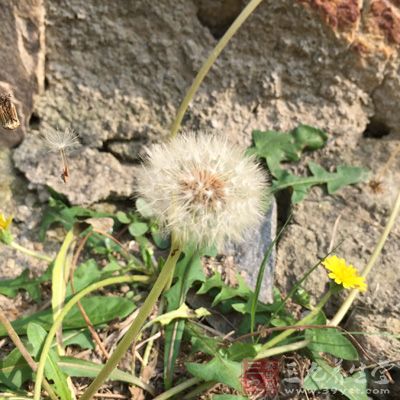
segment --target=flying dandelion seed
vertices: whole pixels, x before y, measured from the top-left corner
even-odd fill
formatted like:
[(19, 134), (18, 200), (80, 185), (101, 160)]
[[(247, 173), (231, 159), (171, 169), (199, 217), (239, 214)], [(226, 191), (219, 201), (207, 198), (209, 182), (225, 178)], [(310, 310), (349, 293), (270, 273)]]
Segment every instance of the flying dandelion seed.
[(246, 157), (242, 149), (215, 135), (203, 135), (185, 134), (167, 143), (153, 145), (148, 151), (144, 165), (137, 175), (138, 193), (149, 203), (163, 228), (168, 232), (172, 232), (177, 240), (182, 243), (194, 243), (200, 246), (215, 244), (218, 248), (227, 240), (240, 241), (245, 230), (256, 225), (261, 221), (268, 199), (267, 180), (266, 176), (253, 157)]
[(67, 183), (70, 175), (68, 162), (66, 154), (66, 149), (71, 148), (79, 144), (78, 135), (73, 129), (67, 128), (63, 131), (57, 130), (51, 130), (46, 132), (44, 136), (47, 146), (52, 150), (57, 151), (61, 154), (62, 167), (63, 171), (61, 175), (62, 180)]

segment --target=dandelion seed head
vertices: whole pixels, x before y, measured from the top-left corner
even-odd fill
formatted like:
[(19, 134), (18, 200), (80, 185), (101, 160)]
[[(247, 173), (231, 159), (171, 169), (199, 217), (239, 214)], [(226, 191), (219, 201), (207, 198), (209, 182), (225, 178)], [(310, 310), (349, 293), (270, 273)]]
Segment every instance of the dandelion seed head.
[(52, 150), (61, 151), (75, 146), (79, 144), (79, 139), (78, 141), (79, 136), (74, 130), (70, 128), (66, 128), (65, 130), (48, 130), (44, 135), (44, 139), (48, 147)]
[(214, 244), (219, 247), (227, 240), (240, 241), (245, 230), (259, 223), (263, 215), (268, 198), (266, 175), (252, 157), (245, 156), (243, 149), (215, 135), (196, 135), (192, 133), (183, 135), (164, 144), (157, 144), (148, 149), (143, 166), (137, 175), (138, 193), (149, 203), (163, 228), (168, 232), (173, 232), (176, 239), (183, 243), (194, 243), (200, 246)]

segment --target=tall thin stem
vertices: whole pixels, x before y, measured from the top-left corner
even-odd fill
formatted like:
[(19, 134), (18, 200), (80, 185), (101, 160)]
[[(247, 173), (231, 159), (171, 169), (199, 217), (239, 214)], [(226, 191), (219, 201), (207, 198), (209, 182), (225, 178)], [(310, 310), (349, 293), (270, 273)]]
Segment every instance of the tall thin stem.
[(180, 247), (173, 241), (172, 244), (170, 254), (145, 302), (142, 306), (137, 316), (110, 358), (94, 380), (83, 394), (80, 400), (89, 400), (95, 395), (97, 391), (117, 366), (119, 362), (129, 349), (132, 343), (136, 338), (162, 292), (174, 271), (178, 259), (181, 253)]
[(191, 387), (197, 384), (202, 382), (202, 380), (198, 378), (191, 378), (164, 392), (153, 399), (154, 400), (166, 400), (174, 396)]
[(12, 241), (9, 246), (20, 252), (26, 255), (45, 261), (49, 263), (53, 261), (54, 260), (50, 257), (44, 254), (36, 252), (32, 250), (26, 248), (20, 245), (14, 241)]
[[(400, 211), (400, 190), (399, 190), (393, 207), (388, 221), (376, 245), (373, 253), (368, 263), (363, 270), (361, 275), (366, 278), (375, 264), (390, 233), (395, 223), (397, 218)], [(355, 289), (353, 289), (345, 300), (340, 308), (332, 319), (329, 324), (332, 325), (338, 325), (342, 320), (352, 305), (354, 301), (357, 296), (359, 291)]]
[(219, 55), (233, 36), (261, 2), (263, 0), (251, 0), (247, 6), (242, 11), (214, 48), (209, 56), (200, 69), (191, 86), (188, 90), (180, 106), (175, 119), (171, 127), (170, 138), (174, 138), (176, 136), (181, 124), (182, 120), (191, 100), (194, 96), (208, 72)]

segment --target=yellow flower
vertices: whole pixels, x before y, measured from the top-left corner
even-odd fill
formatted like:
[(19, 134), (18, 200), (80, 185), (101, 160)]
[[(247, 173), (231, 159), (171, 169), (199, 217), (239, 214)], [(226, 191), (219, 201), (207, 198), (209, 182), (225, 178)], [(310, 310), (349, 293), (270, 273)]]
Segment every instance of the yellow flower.
[(335, 283), (341, 285), (347, 289), (354, 288), (359, 290), (365, 292), (367, 288), (364, 277), (360, 276), (357, 270), (354, 266), (346, 264), (345, 260), (334, 255), (326, 258), (322, 263), (327, 270), (330, 271), (328, 275)]
[(7, 230), (10, 225), (12, 221), (12, 217), (7, 218), (3, 215), (5, 214), (0, 213), (0, 230)]

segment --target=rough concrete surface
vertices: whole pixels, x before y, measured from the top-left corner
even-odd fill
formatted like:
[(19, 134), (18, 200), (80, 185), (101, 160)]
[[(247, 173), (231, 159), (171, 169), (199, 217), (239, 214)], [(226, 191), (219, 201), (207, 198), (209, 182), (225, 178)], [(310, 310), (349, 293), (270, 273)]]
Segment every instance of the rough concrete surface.
[(44, 28), (45, 9), (43, 0), (31, 0), (25, 1), (3, 0), (1, 4), (0, 49), (1, 68), (0, 73), (0, 88), (13, 95), (13, 101), (16, 105), (21, 122), (21, 127), (12, 132), (0, 128), (0, 146), (12, 146), (17, 144), (21, 141), (29, 121), (32, 112), (35, 95), (41, 92), (44, 86), (44, 63), (45, 59)]
[[(383, 121), (392, 129), (398, 129), (397, 113), (393, 113), (398, 97), (395, 82), (398, 67), (395, 55), (396, 34), (379, 19), (383, 11), (370, 4), (361, 9), (361, 2), (351, 1), (348, 7), (337, 1), (264, 1), (236, 35), (213, 67), (192, 104), (185, 120), (187, 129), (214, 129), (223, 132), (234, 140), (248, 144), (251, 130), (261, 128), (288, 129), (300, 122), (324, 128), (336, 135), (345, 135), (352, 143), (364, 131), (371, 116)], [(36, 101), (34, 126), (42, 135), (47, 129), (71, 127), (78, 132), (83, 145), (101, 150), (98, 169), (105, 168), (107, 152), (113, 153), (121, 163), (137, 160), (143, 146), (166, 135), (180, 101), (199, 67), (216, 42), (214, 36), (241, 10), (242, 1), (227, 0), (211, 4), (206, 1), (167, 1), (156, 3), (143, 0), (127, 3), (121, 0), (102, 4), (92, 1), (75, 0), (71, 1), (54, 0), (46, 2), (46, 73), (47, 91)], [(24, 165), (26, 149), (39, 145), (32, 130), (24, 146), (17, 150), (18, 168), (37, 184), (48, 184), (50, 174), (34, 174), (30, 157)], [(72, 201), (83, 198), (79, 185), (72, 185), (63, 191)], [(103, 190), (96, 196), (87, 195), (86, 204), (99, 197), (107, 197), (107, 191)], [(396, 22), (397, 8), (391, 4), (392, 17)]]

